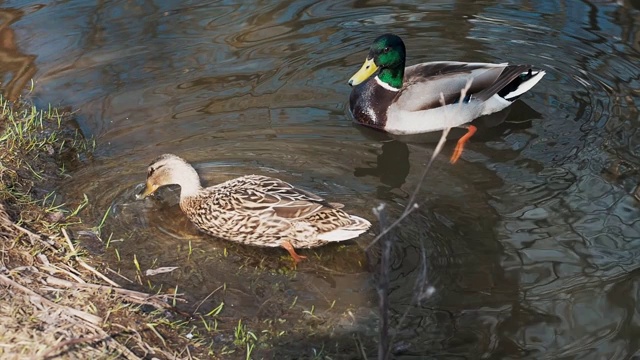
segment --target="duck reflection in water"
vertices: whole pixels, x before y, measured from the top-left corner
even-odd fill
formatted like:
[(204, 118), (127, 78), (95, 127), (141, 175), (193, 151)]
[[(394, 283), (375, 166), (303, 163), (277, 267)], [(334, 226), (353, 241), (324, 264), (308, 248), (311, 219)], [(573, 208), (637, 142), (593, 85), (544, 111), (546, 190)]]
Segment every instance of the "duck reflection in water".
[[(388, 193), (394, 189), (400, 189), (405, 182), (410, 172), (411, 166), (409, 157), (411, 152), (410, 147), (414, 150), (419, 149), (433, 149), (441, 136), (441, 132), (436, 132), (401, 136), (393, 135), (362, 126), (355, 126), (364, 136), (372, 140), (382, 143), (379, 152), (376, 148), (377, 157), (375, 161), (368, 161), (365, 167), (355, 167), (353, 176), (360, 177), (371, 176), (379, 178), (382, 185), (378, 189), (378, 196), (383, 199), (389, 197)], [(541, 114), (520, 100), (513, 105), (499, 112), (478, 118), (472, 123), (478, 130), (472, 141), (481, 141), (494, 140), (521, 129), (531, 128), (532, 120), (541, 118)], [(460, 129), (452, 129), (447, 139), (456, 139), (464, 135), (464, 131)], [(425, 164), (428, 158), (425, 154)]]

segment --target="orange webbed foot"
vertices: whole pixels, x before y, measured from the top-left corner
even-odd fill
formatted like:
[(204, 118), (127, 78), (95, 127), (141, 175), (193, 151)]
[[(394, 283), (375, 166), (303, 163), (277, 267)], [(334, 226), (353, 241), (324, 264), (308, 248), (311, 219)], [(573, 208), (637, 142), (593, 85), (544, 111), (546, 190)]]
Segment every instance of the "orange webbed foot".
[(282, 247), (287, 250), (294, 261), (294, 262), (296, 266), (302, 260), (307, 258), (306, 256), (298, 255), (293, 247), (290, 242), (284, 240), (281, 244)]
[(474, 126), (472, 125), (469, 125), (465, 126), (467, 129), (467, 133), (459, 139), (454, 150), (454, 152), (452, 156), (451, 157), (450, 162), (451, 164), (455, 164), (459, 159), (463, 152), (465, 143), (474, 135), (477, 130), (478, 129)]

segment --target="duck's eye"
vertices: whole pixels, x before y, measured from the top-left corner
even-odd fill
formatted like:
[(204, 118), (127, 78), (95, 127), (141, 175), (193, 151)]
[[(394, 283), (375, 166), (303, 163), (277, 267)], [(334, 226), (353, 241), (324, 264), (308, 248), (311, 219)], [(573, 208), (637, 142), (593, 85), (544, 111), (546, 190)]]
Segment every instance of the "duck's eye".
[(389, 47), (385, 47), (383, 50), (383, 53), (387, 53), (391, 50), (390, 49)]
[(158, 165), (158, 166), (154, 168), (155, 167), (149, 167), (148, 171), (148, 175), (147, 176), (149, 177), (158, 170), (164, 166), (165, 166), (163, 163), (162, 165)]

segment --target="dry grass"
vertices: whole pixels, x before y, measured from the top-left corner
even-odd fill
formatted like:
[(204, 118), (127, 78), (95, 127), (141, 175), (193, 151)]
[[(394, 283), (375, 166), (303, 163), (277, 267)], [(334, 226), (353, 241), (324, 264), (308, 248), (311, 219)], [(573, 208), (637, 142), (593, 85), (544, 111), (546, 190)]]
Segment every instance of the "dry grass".
[(65, 231), (65, 227), (82, 221), (77, 216), (82, 204), (68, 206), (53, 197), (49, 187), (71, 167), (80, 165), (90, 156), (91, 142), (85, 140), (69, 125), (73, 115), (55, 109), (39, 110), (24, 100), (10, 102), (0, 96), (0, 359), (88, 359), (193, 358), (186, 339), (180, 335), (180, 330), (163, 325), (154, 326), (152, 316), (139, 311), (139, 304), (150, 305), (156, 309), (171, 308), (163, 295), (151, 295), (124, 289), (90, 265), (90, 259), (85, 260)]
[(12, 222), (4, 206), (0, 203), (0, 235), (2, 240), (0, 278), (0, 353), (0, 357), (16, 359), (44, 359), (59, 356), (70, 359), (105, 358), (114, 358), (125, 351), (111, 344), (113, 340), (101, 328), (103, 318), (97, 315), (98, 309), (93, 302), (94, 292), (80, 289), (66, 289), (50, 285), (51, 278), (66, 277), (80, 282), (84, 276), (64, 262), (58, 261), (51, 262), (46, 253), (49, 245), (41, 245), (39, 235), (29, 233)]

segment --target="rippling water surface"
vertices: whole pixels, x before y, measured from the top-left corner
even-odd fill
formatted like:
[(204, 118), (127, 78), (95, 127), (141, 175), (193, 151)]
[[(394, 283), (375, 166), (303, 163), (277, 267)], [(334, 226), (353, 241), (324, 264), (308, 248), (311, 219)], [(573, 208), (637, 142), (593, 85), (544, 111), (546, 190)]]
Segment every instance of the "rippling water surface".
[[(134, 282), (115, 278), (131, 288), (154, 286), (154, 291), (178, 288), (188, 300), (187, 311), (201, 303), (205, 313), (225, 301), (224, 315), (256, 319), (287, 318), (293, 322), (311, 308), (326, 326), (315, 340), (288, 345), (303, 355), (320, 346), (322, 336), (336, 338), (353, 349), (352, 335), (375, 340), (376, 312), (375, 280), (363, 250), (378, 230), (353, 241), (303, 252), (311, 258), (292, 272), (285, 251), (242, 246), (201, 235), (178, 210), (176, 189), (168, 189), (149, 201), (133, 201), (144, 180), (148, 163), (161, 153), (172, 152), (192, 161), (207, 185), (250, 173), (272, 175), (347, 205), (348, 211), (373, 220), (372, 208), (383, 202), (394, 217), (399, 215), (417, 184), (434, 144), (408, 144), (353, 126), (345, 113), (350, 89), (345, 82), (358, 68), (372, 39), (384, 32), (401, 34), (408, 46), (408, 63), (437, 60), (531, 63), (548, 71), (545, 79), (496, 121), (489, 121), (472, 140), (459, 163), (452, 166), (446, 161), (453, 147), (447, 146), (417, 194), (426, 205), (399, 228), (393, 254), (391, 292), (392, 314), (400, 316), (409, 304), (423, 246), (427, 251), (429, 280), (437, 292), (422, 305), (411, 312), (400, 326), (393, 322), (400, 354), (444, 358), (554, 358), (621, 359), (640, 355), (640, 244), (639, 203), (633, 196), (640, 179), (640, 126), (640, 4), (636, 1), (406, 1), (392, 5), (378, 1), (222, 1), (207, 3), (184, 1), (62, 1), (45, 4), (6, 0), (0, 6), (2, 43), (0, 64), (9, 92), (35, 78), (37, 102), (71, 105), (84, 134), (98, 141), (93, 161), (72, 172), (58, 190), (71, 203), (80, 201), (85, 193), (91, 202), (83, 214), (87, 227), (95, 226), (109, 210), (101, 235), (112, 237), (109, 246), (85, 238), (86, 246), (102, 256), (108, 266)], [(176, 272), (150, 277), (137, 275), (134, 257), (143, 269), (177, 265)], [(207, 295), (224, 284), (227, 290)]]

